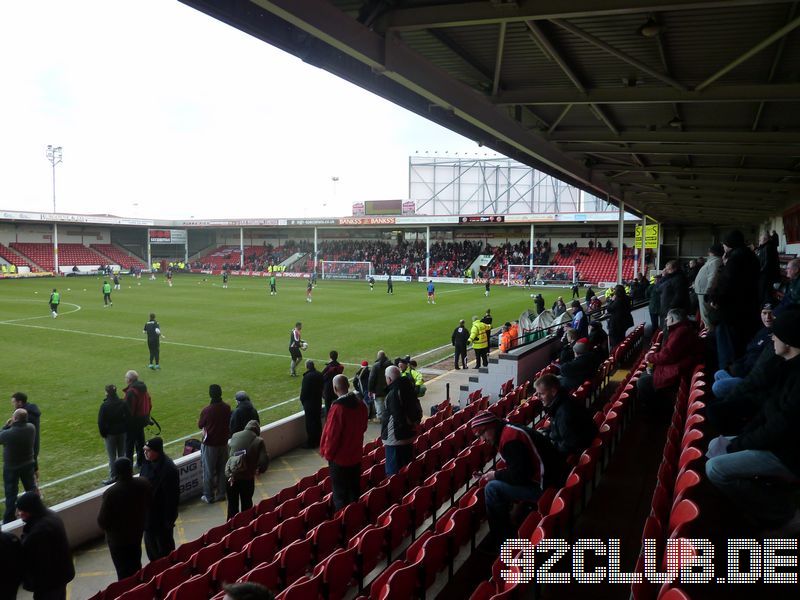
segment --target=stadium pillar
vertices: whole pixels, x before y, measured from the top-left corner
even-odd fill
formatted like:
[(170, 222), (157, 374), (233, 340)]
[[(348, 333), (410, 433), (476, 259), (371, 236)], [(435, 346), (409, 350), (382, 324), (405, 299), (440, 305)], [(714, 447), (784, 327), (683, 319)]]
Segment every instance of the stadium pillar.
[(656, 252), (656, 260), (655, 269), (658, 270), (660, 269), (661, 260), (661, 249), (663, 238), (663, 224), (659, 222), (658, 235), (658, 240)]
[(532, 222), (530, 225), (529, 254), (529, 267), (533, 267), (533, 258), (534, 236), (534, 225)]
[(619, 206), (617, 253), (617, 284), (623, 284), (623, 245), (624, 223), (624, 217), (625, 205), (623, 201), (620, 201)]
[(430, 277), (429, 273), (430, 267), (430, 227), (426, 225), (426, 278)]
[(318, 234), (317, 227), (314, 227), (314, 249), (313, 268), (313, 272), (316, 272), (317, 268), (318, 252)]
[(150, 239), (149, 230), (148, 228), (147, 244), (147, 248), (148, 266), (149, 269), (152, 270), (152, 255)]
[(58, 275), (59, 273), (58, 243), (58, 224), (54, 222), (53, 236), (54, 248), (54, 264), (55, 274)]
[(244, 258), (243, 253), (244, 255), (243, 233), (243, 227), (240, 227), (240, 270), (243, 270), (244, 264)]
[(642, 220), (642, 234), (641, 238), (640, 261), (640, 265), (639, 272), (644, 273), (646, 264), (646, 260), (645, 256), (646, 252), (646, 241), (647, 219), (646, 215), (643, 215)]

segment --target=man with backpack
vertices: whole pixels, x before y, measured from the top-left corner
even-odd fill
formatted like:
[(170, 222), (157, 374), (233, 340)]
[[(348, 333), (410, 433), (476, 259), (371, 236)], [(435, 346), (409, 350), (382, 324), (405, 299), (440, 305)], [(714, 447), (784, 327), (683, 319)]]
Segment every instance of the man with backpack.
[(227, 518), (230, 519), (239, 512), (247, 510), (253, 506), (253, 499), (256, 473), (264, 473), (268, 468), (270, 459), (264, 442), (260, 434), (260, 423), (256, 420), (250, 420), (242, 431), (233, 434), (228, 444), (230, 449), (230, 456), (226, 463), (225, 470), (227, 503)]
[(140, 469), (144, 461), (144, 429), (150, 422), (150, 415), (152, 407), (152, 402), (145, 383), (139, 379), (138, 373), (132, 369), (125, 374), (126, 386), (124, 390), (124, 398), (131, 416), (128, 422), (128, 430), (126, 436), (126, 456), (133, 462), (134, 448), (136, 452), (136, 467)]
[(393, 365), (386, 368), (385, 375), (387, 385), (386, 390), (386, 406), (382, 416), (381, 429), (381, 438), (385, 447), (386, 460), (385, 465), (385, 472), (387, 476), (394, 474), (411, 461), (413, 446), (413, 441), (416, 435), (416, 428), (422, 420), (422, 411), (420, 403), (414, 389), (414, 383), (410, 378), (402, 376), (399, 368)]

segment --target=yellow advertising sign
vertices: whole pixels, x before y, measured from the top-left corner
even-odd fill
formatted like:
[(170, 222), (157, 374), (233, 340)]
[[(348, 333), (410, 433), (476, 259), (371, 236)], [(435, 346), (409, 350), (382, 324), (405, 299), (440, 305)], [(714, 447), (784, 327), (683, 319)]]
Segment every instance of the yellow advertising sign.
[[(656, 249), (658, 245), (659, 232), (658, 231), (659, 225), (655, 224), (651, 225), (646, 225), (645, 242), (645, 249)], [(635, 228), (635, 248), (642, 248), (642, 226), (638, 224)]]

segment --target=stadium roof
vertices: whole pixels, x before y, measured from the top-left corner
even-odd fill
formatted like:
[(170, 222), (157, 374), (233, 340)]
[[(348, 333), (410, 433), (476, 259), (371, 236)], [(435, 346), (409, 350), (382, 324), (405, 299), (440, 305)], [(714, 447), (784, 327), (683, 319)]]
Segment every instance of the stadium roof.
[[(795, 1), (783, 0), (481, 0), (469, 1), (395, 0), (181, 0), (187, 4), (517, 160), (663, 222), (721, 224), (753, 223), (782, 212), (800, 189), (800, 71), (800, 12)], [(277, 94), (292, 83), (275, 81)]]

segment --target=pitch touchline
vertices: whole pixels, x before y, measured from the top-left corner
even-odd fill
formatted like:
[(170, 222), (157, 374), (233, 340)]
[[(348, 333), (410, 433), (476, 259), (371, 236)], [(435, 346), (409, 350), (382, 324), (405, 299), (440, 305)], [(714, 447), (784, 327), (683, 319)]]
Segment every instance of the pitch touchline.
[[(6, 325), (33, 328), (54, 331), (71, 333), (83, 335), (141, 342), (145, 341), (144, 338), (139, 338), (92, 332), (34, 325), (9, 321), (0, 321), (0, 325)], [(237, 353), (288, 359), (289, 355), (239, 349), (235, 349), (220, 347), (216, 347), (164, 340), (162, 344), (217, 351)], [(360, 363), (340, 363), (349, 366), (360, 366)], [(324, 361), (324, 359), (310, 359), (316, 361)]]

